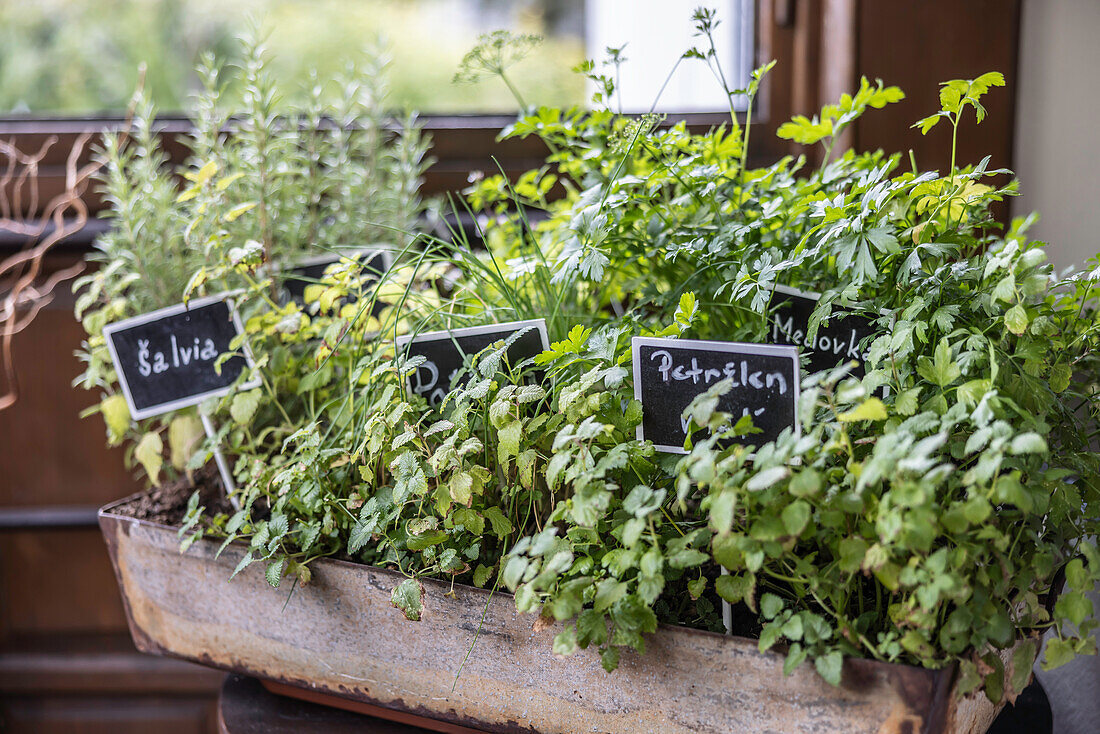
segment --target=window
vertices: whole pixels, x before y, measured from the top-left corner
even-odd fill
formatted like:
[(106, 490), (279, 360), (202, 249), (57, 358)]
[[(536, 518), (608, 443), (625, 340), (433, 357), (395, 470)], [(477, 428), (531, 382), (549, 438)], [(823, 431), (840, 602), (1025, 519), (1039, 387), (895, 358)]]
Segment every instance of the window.
[[(364, 45), (381, 44), (391, 60), (391, 103), (395, 109), (413, 108), (425, 113), (508, 112), (518, 107), (508, 89), (493, 81), (472, 85), (454, 85), (451, 79), (463, 55), (475, 44), (480, 34), (499, 29), (542, 35), (545, 39), (513, 72), (527, 102), (554, 105), (582, 104), (590, 95), (583, 78), (571, 69), (585, 58), (604, 61), (607, 47), (626, 47), (619, 99), (625, 112), (648, 112), (671, 69), (678, 67), (656, 106), (659, 111), (712, 112), (729, 110), (724, 92), (701, 61), (677, 62), (684, 50), (702, 41), (693, 37), (692, 3), (643, 0), (257, 0), (28, 0), (18, 3), (0, 3), (0, 114), (85, 114), (124, 110), (137, 83), (139, 64), (146, 64), (146, 90), (161, 111), (184, 110), (197, 81), (193, 69), (201, 53), (210, 50), (229, 63), (239, 56), (237, 38), (255, 24), (264, 29), (272, 65), (289, 89), (310, 90), (312, 70), (323, 80), (336, 78), (349, 62), (362, 61)], [(753, 0), (711, 0), (720, 22), (715, 46), (730, 88), (743, 87), (753, 66)]]
[[(586, 50), (588, 58), (603, 59), (608, 48), (621, 49), (626, 60), (621, 67), (618, 81), (617, 100), (623, 112), (638, 113), (654, 109), (659, 112), (713, 112), (729, 110), (729, 104), (725, 92), (713, 73), (699, 60), (678, 61), (687, 49), (696, 47), (705, 52), (704, 39), (697, 38), (688, 4), (655, 0), (587, 0), (585, 7)], [(715, 10), (719, 25), (715, 33), (715, 51), (725, 80), (731, 90), (745, 88), (754, 67), (754, 3), (750, 0), (722, 0), (707, 5)], [(738, 111), (744, 111), (745, 99), (737, 98), (734, 105)]]

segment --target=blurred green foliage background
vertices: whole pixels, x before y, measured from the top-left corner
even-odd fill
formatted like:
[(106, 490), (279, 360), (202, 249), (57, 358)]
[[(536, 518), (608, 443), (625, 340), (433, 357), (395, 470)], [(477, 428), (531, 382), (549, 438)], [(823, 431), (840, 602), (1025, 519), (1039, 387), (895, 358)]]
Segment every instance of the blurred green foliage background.
[(513, 71), (528, 103), (563, 105), (581, 102), (586, 94), (583, 79), (569, 70), (584, 57), (582, 2), (571, 0), (0, 0), (0, 114), (85, 114), (123, 111), (137, 83), (139, 63), (147, 64), (146, 90), (161, 111), (183, 111), (197, 83), (193, 70), (199, 53), (211, 49), (226, 63), (233, 63), (240, 51), (236, 39), (252, 22), (268, 33), (267, 46), (283, 89), (309, 90), (313, 70), (321, 80), (331, 79), (361, 55), (363, 48), (380, 39), (392, 58), (390, 107), (431, 112), (512, 111), (516, 105), (508, 91), (500, 84), (459, 85), (450, 81), (463, 54), (476, 43), (478, 34), (503, 27), (546, 36), (546, 41)]

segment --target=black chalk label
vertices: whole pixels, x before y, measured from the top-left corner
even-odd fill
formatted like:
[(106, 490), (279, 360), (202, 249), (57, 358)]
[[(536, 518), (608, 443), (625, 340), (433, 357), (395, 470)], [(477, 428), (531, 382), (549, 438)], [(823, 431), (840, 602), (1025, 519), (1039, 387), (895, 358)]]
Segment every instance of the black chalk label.
[(408, 379), (408, 386), (411, 393), (422, 396), (433, 406), (439, 405), (452, 388), (452, 382), (465, 365), (467, 358), (475, 355), (495, 342), (505, 340), (517, 332), (525, 332), (510, 345), (506, 352), (507, 362), (513, 367), (526, 359), (533, 358), (550, 347), (544, 318), (531, 320), (424, 333), (413, 336), (399, 336), (396, 341), (397, 351), (408, 358), (422, 356), (425, 360)]
[[(246, 350), (225, 360), (219, 368), (215, 367), (219, 357), (230, 350), (230, 344), (242, 331), (240, 319), (230, 300), (222, 295), (193, 300), (107, 325), (103, 332), (133, 419), (142, 419), (199, 403), (208, 398), (226, 394), (244, 370), (252, 364)], [(258, 386), (259, 381), (255, 380), (241, 386), (245, 390)]]
[(758, 445), (776, 439), (785, 428), (797, 429), (797, 407), (800, 377), (797, 349), (791, 346), (712, 341), (636, 337), (631, 340), (635, 396), (642, 404), (643, 419), (638, 429), (638, 438), (651, 440), (659, 450), (683, 454), (689, 421), (682, 414), (695, 398), (725, 378), (731, 381), (732, 389), (720, 399), (718, 410), (732, 414), (734, 422), (747, 414), (761, 432), (736, 439), (738, 443)]
[(843, 363), (854, 361), (859, 363), (852, 373), (859, 377), (865, 376), (866, 346), (864, 340), (875, 333), (873, 322), (868, 316), (834, 307), (830, 316), (828, 325), (820, 325), (812, 342), (808, 336), (810, 318), (821, 295), (777, 285), (769, 306), (769, 329), (767, 338), (775, 343), (795, 346), (808, 355), (808, 372), (813, 373), (832, 369)]

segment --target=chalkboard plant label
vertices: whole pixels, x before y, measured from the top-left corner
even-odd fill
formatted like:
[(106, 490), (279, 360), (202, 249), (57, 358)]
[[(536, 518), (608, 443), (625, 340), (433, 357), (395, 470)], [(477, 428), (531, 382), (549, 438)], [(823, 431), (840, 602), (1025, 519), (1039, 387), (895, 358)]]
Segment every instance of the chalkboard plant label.
[[(216, 368), (217, 359), (230, 349), (230, 342), (242, 332), (240, 318), (232, 304), (223, 294), (192, 300), (107, 325), (103, 331), (132, 418), (142, 419), (199, 403), (209, 397), (225, 394), (251, 362), (247, 354), (232, 356)], [(258, 380), (241, 386), (247, 389), (258, 386)]]
[(396, 341), (398, 354), (410, 358), (421, 356), (426, 359), (407, 380), (410, 393), (425, 397), (431, 406), (439, 405), (452, 387), (452, 381), (465, 364), (467, 357), (472, 357), (495, 342), (507, 339), (517, 332), (524, 331), (509, 347), (506, 354), (508, 364), (514, 366), (526, 359), (533, 358), (550, 347), (544, 318), (425, 333), (413, 336), (399, 336)]
[(808, 336), (810, 318), (821, 295), (784, 286), (775, 286), (769, 309), (770, 313), (770, 326), (768, 337), (775, 343), (795, 346), (808, 355), (808, 368), (811, 373), (832, 369), (843, 363), (854, 361), (859, 363), (852, 373), (861, 377), (865, 374), (866, 348), (864, 340), (875, 333), (873, 320), (865, 315), (834, 308), (827, 324), (820, 325), (812, 342)]
[(761, 444), (777, 438), (783, 429), (792, 427), (797, 431), (796, 411), (800, 379), (798, 352), (794, 346), (642, 337), (633, 337), (632, 346), (635, 397), (641, 402), (643, 417), (637, 432), (638, 438), (651, 440), (658, 450), (673, 453), (685, 453), (683, 446), (687, 436), (688, 420), (682, 415), (694, 398), (724, 379), (730, 379), (734, 387), (719, 400), (718, 410), (732, 414), (735, 420), (748, 415), (759, 432), (737, 440), (743, 443)]
[(291, 298), (300, 303), (304, 301), (304, 295), (307, 287), (320, 281), (328, 267), (339, 262), (344, 258), (357, 257), (363, 266), (363, 283), (378, 280), (392, 265), (392, 256), (388, 250), (377, 247), (363, 247), (332, 252), (328, 252), (299, 260), (285, 270), (282, 275), (282, 284)]

